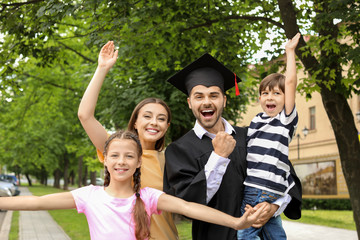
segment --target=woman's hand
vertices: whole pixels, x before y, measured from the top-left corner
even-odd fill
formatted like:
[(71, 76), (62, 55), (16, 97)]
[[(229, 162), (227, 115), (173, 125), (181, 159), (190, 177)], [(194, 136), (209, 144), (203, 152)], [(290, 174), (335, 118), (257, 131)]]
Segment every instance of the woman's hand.
[(102, 48), (99, 54), (98, 61), (98, 67), (100, 68), (104, 68), (108, 70), (111, 69), (116, 62), (118, 55), (118, 50), (116, 50), (114, 51), (115, 48), (114, 43), (113, 41), (108, 41)]

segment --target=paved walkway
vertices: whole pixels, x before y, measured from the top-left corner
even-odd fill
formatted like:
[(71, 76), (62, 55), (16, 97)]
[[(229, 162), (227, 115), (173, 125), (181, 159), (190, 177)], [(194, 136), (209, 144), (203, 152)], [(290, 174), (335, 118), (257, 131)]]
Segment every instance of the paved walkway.
[[(70, 240), (70, 238), (63, 230), (53, 219), (47, 211), (20, 211), (19, 224), (19, 240)], [(20, 187), (20, 191), (21, 191), (20, 195), (31, 195), (27, 187)]]
[(343, 229), (327, 227), (316, 225), (305, 224), (292, 221), (283, 221), (283, 226), (286, 232), (288, 240), (317, 240), (321, 239), (328, 240), (358, 240), (356, 231), (347, 230)]

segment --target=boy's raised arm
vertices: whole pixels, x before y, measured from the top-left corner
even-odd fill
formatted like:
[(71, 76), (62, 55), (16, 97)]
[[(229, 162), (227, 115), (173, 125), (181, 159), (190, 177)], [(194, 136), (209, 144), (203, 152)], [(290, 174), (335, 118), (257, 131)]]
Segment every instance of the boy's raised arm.
[(297, 33), (292, 39), (287, 42), (285, 46), (286, 56), (287, 60), (286, 61), (285, 85), (285, 111), (287, 115), (290, 114), (294, 107), (295, 103), (295, 97), (297, 84), (297, 80), (296, 63), (295, 58), (296, 54), (295, 53), (295, 49), (299, 41), (300, 37), (300, 33)]

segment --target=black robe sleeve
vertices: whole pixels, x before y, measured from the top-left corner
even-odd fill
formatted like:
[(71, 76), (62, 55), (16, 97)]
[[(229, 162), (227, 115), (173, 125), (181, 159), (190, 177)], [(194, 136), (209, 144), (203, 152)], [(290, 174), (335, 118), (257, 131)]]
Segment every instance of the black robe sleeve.
[[(199, 145), (195, 138), (186, 136), (184, 138), (190, 142), (178, 141), (174, 142), (168, 146), (165, 152), (165, 158), (166, 160), (164, 178), (164, 191), (169, 194), (176, 196), (185, 200), (199, 203), (206, 204), (206, 179), (204, 169), (204, 167), (207, 161), (207, 157), (210, 156), (211, 148), (207, 148), (208, 144), (201, 144), (199, 149), (195, 149), (190, 146)], [(205, 142), (210, 141), (210, 139), (206, 137)]]
[(301, 214), (302, 196), (302, 186), (300, 181), (296, 174), (292, 164), (290, 166), (290, 172), (295, 183), (295, 186), (291, 189), (290, 190), (288, 194), (293, 198), (284, 211), (285, 216), (286, 216), (291, 219), (297, 219), (301, 218)]

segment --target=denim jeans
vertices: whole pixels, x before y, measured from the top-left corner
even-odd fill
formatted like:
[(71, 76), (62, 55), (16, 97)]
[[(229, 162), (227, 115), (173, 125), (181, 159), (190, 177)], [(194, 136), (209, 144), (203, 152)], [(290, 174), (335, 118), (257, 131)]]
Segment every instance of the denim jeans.
[[(264, 240), (286, 240), (286, 234), (282, 226), (281, 216), (271, 217), (266, 224), (260, 228), (255, 228), (251, 227), (243, 230), (238, 230), (237, 235), (238, 240), (260, 240), (259, 234), (261, 230)], [(253, 207), (259, 203), (263, 202), (267, 202), (271, 203), (278, 199), (280, 195), (263, 190), (259, 189), (253, 187), (245, 186), (244, 194), (244, 198), (241, 207), (241, 211), (242, 215), (245, 211), (245, 207), (247, 203)]]

